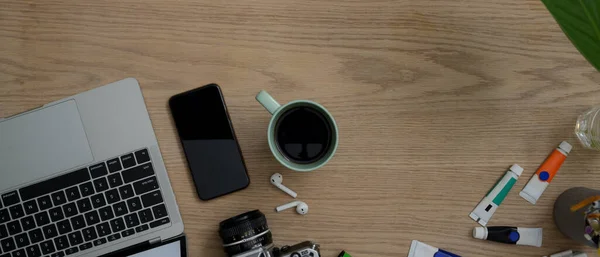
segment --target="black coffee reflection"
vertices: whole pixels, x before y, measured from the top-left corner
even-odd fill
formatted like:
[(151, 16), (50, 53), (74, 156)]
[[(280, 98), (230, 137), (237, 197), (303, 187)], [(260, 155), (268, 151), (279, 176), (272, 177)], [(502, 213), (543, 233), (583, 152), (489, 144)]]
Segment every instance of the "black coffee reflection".
[(275, 127), (275, 133), (278, 149), (289, 160), (296, 163), (305, 164), (317, 161), (326, 155), (330, 147), (332, 134), (331, 125), (324, 115), (314, 108), (306, 106), (300, 106), (291, 108), (283, 113)]

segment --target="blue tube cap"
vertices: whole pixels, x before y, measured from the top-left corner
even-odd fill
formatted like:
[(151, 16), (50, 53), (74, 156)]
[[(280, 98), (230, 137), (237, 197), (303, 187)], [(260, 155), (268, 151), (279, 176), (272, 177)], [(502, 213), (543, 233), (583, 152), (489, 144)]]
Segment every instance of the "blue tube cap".
[(516, 243), (520, 238), (520, 234), (518, 232), (514, 231), (510, 232), (509, 236), (509, 240), (511, 240), (511, 242), (515, 242)]

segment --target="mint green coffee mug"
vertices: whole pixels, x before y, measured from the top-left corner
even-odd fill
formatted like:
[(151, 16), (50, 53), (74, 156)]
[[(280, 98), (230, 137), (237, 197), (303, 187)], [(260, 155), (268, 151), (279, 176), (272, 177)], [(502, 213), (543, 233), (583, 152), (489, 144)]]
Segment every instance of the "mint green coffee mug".
[(269, 147), (275, 158), (283, 165), (292, 170), (305, 172), (312, 171), (321, 167), (327, 163), (333, 157), (338, 145), (338, 131), (336, 123), (331, 114), (321, 105), (315, 102), (307, 100), (297, 100), (281, 105), (264, 90), (257, 94), (256, 99), (272, 116), (267, 131)]

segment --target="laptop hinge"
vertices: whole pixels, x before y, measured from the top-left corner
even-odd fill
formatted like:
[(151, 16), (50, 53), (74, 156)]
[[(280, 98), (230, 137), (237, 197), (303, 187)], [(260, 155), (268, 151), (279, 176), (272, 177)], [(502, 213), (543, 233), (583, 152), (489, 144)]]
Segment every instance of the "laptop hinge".
[(159, 243), (161, 242), (161, 238), (159, 237), (155, 237), (157, 238), (154, 238), (150, 240), (149, 239), (149, 244), (152, 244), (150, 245), (154, 244)]

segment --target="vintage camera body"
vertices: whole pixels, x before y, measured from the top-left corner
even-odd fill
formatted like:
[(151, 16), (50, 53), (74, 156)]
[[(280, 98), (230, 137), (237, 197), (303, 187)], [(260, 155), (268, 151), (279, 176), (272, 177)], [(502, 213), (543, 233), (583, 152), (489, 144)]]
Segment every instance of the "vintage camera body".
[(310, 241), (306, 241), (292, 246), (274, 247), (271, 233), (264, 214), (258, 210), (247, 212), (229, 219), (225, 220), (220, 223), (219, 233), (223, 241), (223, 246), (226, 253), (231, 257), (321, 257), (319, 249), (319, 245)]
[(284, 246), (280, 248), (274, 247), (271, 244), (270, 246), (257, 248), (246, 252), (235, 255), (232, 257), (320, 257), (319, 245), (314, 243), (310, 241), (306, 241), (292, 246)]

